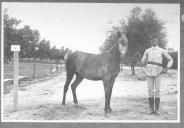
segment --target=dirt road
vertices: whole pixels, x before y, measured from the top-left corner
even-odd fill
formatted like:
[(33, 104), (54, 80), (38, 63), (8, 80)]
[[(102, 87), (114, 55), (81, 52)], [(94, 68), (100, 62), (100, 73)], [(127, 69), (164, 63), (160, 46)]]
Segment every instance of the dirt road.
[(111, 102), (111, 106), (113, 110), (113, 113), (104, 115), (104, 91), (103, 86), (101, 81), (97, 82), (93, 81), (85, 80), (84, 79), (77, 89), (77, 93), (79, 105), (74, 105), (72, 100), (73, 100), (71, 89), (69, 88), (66, 99), (66, 106), (61, 106), (63, 92), (63, 88), (66, 78), (64, 73), (52, 79), (27, 86), (19, 90), (19, 104), (17, 112), (12, 112), (12, 92), (4, 95), (3, 98), (3, 119), (7, 121), (17, 120), (20, 121), (24, 120), (28, 121), (39, 120), (45, 121), (46, 120), (56, 120), (63, 121), (68, 120), (72, 121), (87, 120), (114, 120), (112, 121), (131, 120), (177, 120), (177, 114), (178, 109), (177, 104), (178, 93), (177, 76), (177, 71), (169, 71), (173, 74), (172, 78), (168, 76), (163, 76), (163, 79), (161, 89), (161, 115), (157, 116), (148, 114), (147, 87), (146, 81), (142, 81), (138, 80), (138, 76), (133, 76), (129, 74), (129, 69), (124, 69), (119, 75), (116, 80), (114, 86), (112, 94)]

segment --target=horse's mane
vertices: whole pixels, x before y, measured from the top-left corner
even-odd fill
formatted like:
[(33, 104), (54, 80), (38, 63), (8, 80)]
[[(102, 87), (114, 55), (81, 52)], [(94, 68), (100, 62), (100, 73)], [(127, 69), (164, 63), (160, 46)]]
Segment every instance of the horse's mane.
[(117, 47), (119, 42), (118, 42), (120, 38), (122, 38), (124, 42), (126, 38), (124, 37), (126, 37), (123, 33), (120, 37), (120, 35), (117, 36), (119, 37), (116, 41), (111, 47), (111, 48), (106, 51), (105, 53), (111, 52), (112, 51)]
[(118, 51), (119, 43), (120, 40), (123, 41), (127, 42), (127, 39), (125, 35), (123, 33), (121, 36), (117, 36), (119, 37), (109, 50), (108, 50), (104, 53), (110, 53), (114, 54), (118, 52), (119, 50)]
[(112, 47), (106, 52), (110, 52), (117, 48), (118, 44), (118, 40), (117, 42), (114, 42), (116, 43), (112, 45)]
[[(116, 38), (116, 42), (112, 45), (110, 49), (109, 49), (103, 53), (101, 54), (113, 53), (114, 55), (114, 52), (117, 52), (117, 48), (119, 43), (119, 40), (122, 39), (123, 41), (127, 40), (125, 35), (123, 34), (120, 35), (119, 33), (118, 38), (117, 40)], [(73, 51), (68, 48), (64, 49), (64, 46), (62, 49), (62, 54), (63, 52), (62, 57), (64, 60), (64, 57), (67, 53), (68, 55), (74, 52), (78, 52), (76, 51), (81, 52), (83, 51), (77, 51), (79, 50)]]

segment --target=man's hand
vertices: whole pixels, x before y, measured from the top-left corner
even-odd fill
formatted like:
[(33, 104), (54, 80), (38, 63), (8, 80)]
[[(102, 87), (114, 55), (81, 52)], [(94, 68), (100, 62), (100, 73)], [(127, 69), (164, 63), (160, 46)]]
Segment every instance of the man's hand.
[(141, 61), (140, 63), (139, 61), (139, 65), (143, 66), (144, 68), (146, 65), (146, 63)]
[(170, 67), (165, 67), (167, 68), (163, 68), (161, 73), (164, 74), (162, 73), (167, 73), (167, 72), (169, 68)]

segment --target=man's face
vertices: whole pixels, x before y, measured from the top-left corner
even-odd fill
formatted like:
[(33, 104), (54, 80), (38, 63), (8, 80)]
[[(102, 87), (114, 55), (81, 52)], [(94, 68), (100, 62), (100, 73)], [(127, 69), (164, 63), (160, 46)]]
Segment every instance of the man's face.
[(151, 45), (155, 47), (156, 46), (158, 45), (157, 39), (153, 39), (151, 42)]

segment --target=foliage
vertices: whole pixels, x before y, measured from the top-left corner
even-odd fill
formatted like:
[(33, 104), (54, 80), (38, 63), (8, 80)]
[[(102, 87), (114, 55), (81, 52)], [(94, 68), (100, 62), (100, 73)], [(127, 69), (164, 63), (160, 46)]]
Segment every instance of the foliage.
[(21, 46), (21, 50), (20, 55), (23, 57), (34, 57), (36, 53), (35, 50), (36, 50), (35, 47), (38, 47), (39, 39), (40, 39), (40, 35), (38, 31), (39, 30), (33, 30), (29, 27), (31, 26), (25, 25), (23, 28), (18, 30), (20, 36), (19, 41), (18, 41)]
[(57, 63), (59, 63), (60, 59), (61, 61), (62, 55), (62, 49), (57, 49), (56, 46), (53, 46), (50, 51), (50, 56), (48, 57), (52, 60), (56, 60)]
[(50, 41), (47, 41), (44, 39), (40, 41), (38, 46), (39, 50), (38, 53), (39, 51), (38, 55), (40, 59), (47, 58), (51, 57), (50, 56), (50, 52), (51, 46), (50, 45)]
[(129, 43), (128, 55), (131, 56), (136, 52), (140, 52), (142, 54), (146, 49), (150, 47), (150, 36), (154, 36), (158, 39), (159, 45), (160, 47), (165, 48), (167, 42), (166, 41), (166, 34), (164, 26), (164, 22), (160, 20), (157, 18), (155, 13), (151, 9), (147, 9), (143, 12), (142, 13), (142, 9), (138, 7), (137, 7), (132, 10), (129, 18), (128, 19), (128, 24), (126, 30)]
[[(141, 57), (140, 56), (141, 55), (143, 54), (145, 50), (151, 46), (150, 41), (150, 37), (153, 36), (157, 38), (159, 43), (159, 46), (163, 48), (165, 48), (166, 44), (167, 44), (165, 27), (164, 26), (165, 22), (160, 20), (156, 15), (154, 11), (149, 8), (144, 11), (139, 7), (136, 7), (131, 10), (127, 23), (122, 19), (119, 26), (114, 26), (110, 32), (109, 35), (102, 46), (101, 45), (100, 50), (102, 53), (106, 51), (111, 48), (114, 43), (116, 42), (117, 38), (116, 32), (119, 30), (125, 34), (126, 34), (128, 41), (128, 50), (126, 56), (128, 57), (124, 57), (125, 61), (124, 59), (123, 62), (126, 61), (131, 61), (126, 63), (131, 63), (132, 68), (134, 71), (134, 67)], [(136, 57), (135, 57), (139, 52), (139, 59), (136, 58)], [(134, 74), (134, 72), (131, 73)]]
[(10, 59), (12, 55), (11, 51), (10, 50), (10, 46), (11, 44), (15, 44), (18, 43), (14, 41), (15, 39), (18, 35), (17, 36), (17, 31), (16, 27), (21, 23), (21, 21), (14, 18), (10, 18), (7, 13), (7, 9), (5, 9), (3, 14), (4, 18), (4, 27), (3, 25), (4, 29), (4, 59), (6, 60), (10, 60)]
[(118, 31), (123, 32), (121, 33), (125, 33), (126, 25), (125, 21), (123, 19), (119, 22), (120, 24), (120, 26), (114, 26), (113, 25), (112, 30), (108, 31), (107, 34), (108, 35), (105, 41), (101, 47), (100, 48), (101, 53), (103, 53), (109, 50), (115, 43), (118, 39), (118, 34), (117, 36)]
[(17, 27), (21, 22), (21, 21), (15, 18), (12, 18), (8, 16), (7, 11), (8, 10), (4, 10), (4, 45), (4, 58), (6, 59), (10, 59), (12, 56), (12, 52), (10, 50), (11, 45), (19, 45), (21, 46), (20, 55), (22, 57), (33, 57), (35, 53), (35, 47), (38, 46), (39, 41), (40, 37), (38, 30), (33, 30), (29, 27), (31, 26), (25, 25), (23, 28), (19, 29)]
[[(12, 53), (10, 49), (11, 45), (20, 45), (21, 47), (20, 53), (20, 57), (25, 58), (32, 58), (37, 57), (41, 59), (45, 58), (56, 59), (58, 62), (60, 55), (60, 50), (55, 47), (55, 46), (51, 48), (50, 43), (51, 42), (45, 39), (40, 40), (40, 34), (38, 30), (33, 30), (30, 26), (26, 25), (22, 28), (18, 28), (18, 26), (21, 22), (21, 21), (15, 18), (9, 16), (7, 12), (7, 9), (5, 9), (3, 14), (4, 18), (4, 57), (5, 63), (12, 58)], [(39, 49), (36, 49), (37, 48)]]

